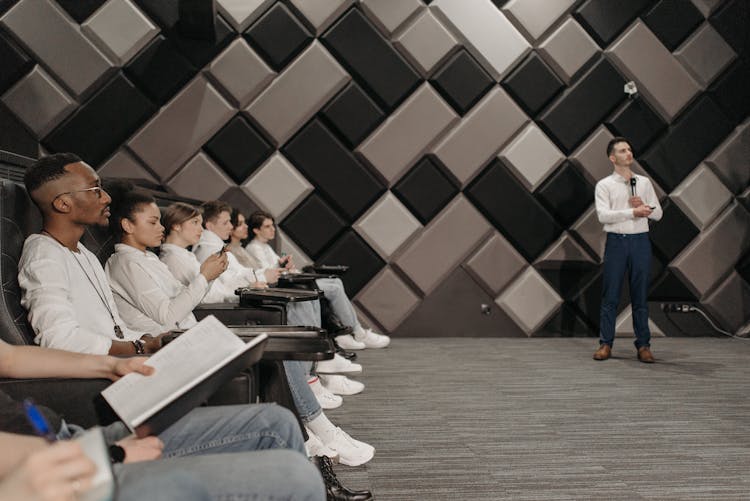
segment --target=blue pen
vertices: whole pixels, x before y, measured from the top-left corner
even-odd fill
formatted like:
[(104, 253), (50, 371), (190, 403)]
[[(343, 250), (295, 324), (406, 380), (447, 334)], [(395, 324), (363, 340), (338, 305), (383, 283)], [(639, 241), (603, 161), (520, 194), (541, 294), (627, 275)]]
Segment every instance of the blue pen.
[(36, 434), (51, 443), (57, 440), (56, 434), (51, 429), (45, 417), (34, 404), (32, 399), (25, 399), (23, 403), (26, 416), (31, 426)]

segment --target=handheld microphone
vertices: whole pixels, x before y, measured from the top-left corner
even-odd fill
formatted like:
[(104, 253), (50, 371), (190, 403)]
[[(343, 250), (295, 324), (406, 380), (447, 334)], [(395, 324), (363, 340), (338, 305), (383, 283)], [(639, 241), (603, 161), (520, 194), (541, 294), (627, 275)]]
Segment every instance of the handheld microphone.
[(632, 175), (630, 179), (631, 195), (634, 196), (636, 195), (636, 178), (633, 176)]

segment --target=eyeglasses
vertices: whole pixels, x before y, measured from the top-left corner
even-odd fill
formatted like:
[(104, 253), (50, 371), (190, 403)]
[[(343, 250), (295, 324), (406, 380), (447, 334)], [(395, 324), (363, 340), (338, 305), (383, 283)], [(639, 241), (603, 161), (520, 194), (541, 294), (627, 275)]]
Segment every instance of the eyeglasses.
[(72, 194), (82, 192), (94, 192), (97, 196), (97, 198), (102, 198), (103, 188), (99, 186), (95, 186), (90, 188), (65, 192), (59, 194), (54, 197), (54, 200), (61, 196), (68, 194)]

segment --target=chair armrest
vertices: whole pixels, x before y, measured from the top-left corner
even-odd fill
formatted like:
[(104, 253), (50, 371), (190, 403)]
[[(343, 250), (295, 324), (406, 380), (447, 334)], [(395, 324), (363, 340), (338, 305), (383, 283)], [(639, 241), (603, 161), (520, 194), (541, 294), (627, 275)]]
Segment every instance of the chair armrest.
[(317, 291), (313, 291), (289, 288), (273, 287), (275, 288), (256, 288), (244, 287), (236, 289), (235, 293), (240, 297), (240, 307), (253, 307), (273, 305), (279, 305), (284, 306), (289, 303), (317, 300), (321, 296)]
[(33, 398), (36, 403), (48, 407), (63, 417), (67, 422), (72, 423), (85, 427), (108, 424), (117, 419), (96, 397), (103, 390), (112, 383), (107, 379), (69, 379), (55, 378), (33, 379), (12, 379), (2, 378), (0, 382), (0, 390), (6, 393), (16, 400), (22, 400), (26, 398)]

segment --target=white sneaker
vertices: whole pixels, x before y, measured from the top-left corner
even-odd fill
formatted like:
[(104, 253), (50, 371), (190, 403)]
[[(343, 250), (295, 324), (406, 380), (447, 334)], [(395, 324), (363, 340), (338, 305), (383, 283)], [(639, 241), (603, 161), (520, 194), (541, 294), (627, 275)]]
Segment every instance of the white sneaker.
[(370, 328), (364, 330), (362, 334), (355, 334), (355, 339), (359, 342), (364, 344), (368, 348), (384, 348), (388, 346), (390, 342), (390, 337), (380, 334), (373, 332)]
[(358, 341), (350, 334), (343, 335), (337, 336), (336, 335), (335, 339), (337, 343), (342, 349), (347, 350), (360, 350), (365, 349), (366, 345), (363, 343)]
[(337, 354), (335, 354), (333, 359), (318, 362), (316, 368), (316, 372), (320, 374), (354, 374), (362, 372), (362, 365), (354, 363)]
[(305, 443), (305, 446), (308, 457), (321, 456), (327, 456), (337, 463), (338, 461), (338, 454), (331, 449), (325, 446), (322, 442), (309, 428), (305, 427), (307, 433), (309, 438)]
[(354, 395), (360, 393), (364, 390), (365, 386), (363, 383), (348, 378), (348, 377), (341, 375), (320, 375), (319, 378), (322, 385), (329, 391), (337, 395)]
[[(339, 455), (339, 463), (350, 466), (358, 466), (366, 463), (371, 460), (376, 450), (370, 445), (354, 439), (337, 426), (333, 435), (326, 443), (324, 440), (324, 445)], [(323, 437), (319, 437), (323, 441)]]
[(340, 407), (343, 403), (343, 397), (334, 394), (322, 385), (318, 377), (316, 377), (308, 383), (311, 389), (322, 409), (334, 409)]

